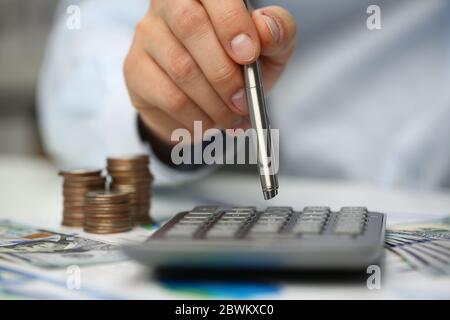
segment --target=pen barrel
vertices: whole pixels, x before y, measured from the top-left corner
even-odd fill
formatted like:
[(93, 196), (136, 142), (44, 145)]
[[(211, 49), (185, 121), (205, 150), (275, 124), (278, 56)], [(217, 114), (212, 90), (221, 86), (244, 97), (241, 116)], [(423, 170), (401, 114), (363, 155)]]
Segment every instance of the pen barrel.
[(256, 139), (252, 139), (256, 144), (256, 149), (258, 168), (263, 192), (265, 199), (271, 199), (277, 194), (278, 186), (277, 172), (278, 168), (276, 155), (273, 146), (271, 129), (266, 106), (264, 90), (261, 74), (259, 61), (244, 66), (244, 75), (246, 86), (246, 93), (249, 110), (250, 118)]

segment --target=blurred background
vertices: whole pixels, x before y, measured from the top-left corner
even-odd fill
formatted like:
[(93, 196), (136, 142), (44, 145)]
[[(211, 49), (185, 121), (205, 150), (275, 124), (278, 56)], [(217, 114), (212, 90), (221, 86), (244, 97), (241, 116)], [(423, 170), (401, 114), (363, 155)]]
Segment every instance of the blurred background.
[(58, 0), (0, 0), (0, 154), (29, 155), (44, 155), (36, 122), (35, 95), (36, 85), (48, 35), (51, 27), (54, 13)]

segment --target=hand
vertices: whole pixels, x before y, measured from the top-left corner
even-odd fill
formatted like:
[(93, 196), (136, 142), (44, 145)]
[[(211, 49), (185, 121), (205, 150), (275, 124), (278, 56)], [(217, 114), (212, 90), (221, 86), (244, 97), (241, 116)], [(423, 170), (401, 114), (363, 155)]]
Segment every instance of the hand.
[(186, 128), (193, 133), (194, 121), (202, 121), (203, 131), (214, 127), (222, 129), (250, 127), (241, 65), (253, 62), (260, 57), (266, 91), (270, 90), (279, 78), (293, 52), (295, 45), (296, 23), (291, 14), (283, 8), (272, 6), (256, 10), (250, 14), (247, 10), (242, 0), (153, 0), (149, 10), (136, 27), (133, 43), (125, 62), (124, 69), (125, 77), (132, 103), (137, 109), (143, 122), (154, 135), (169, 145), (172, 131), (178, 128)]

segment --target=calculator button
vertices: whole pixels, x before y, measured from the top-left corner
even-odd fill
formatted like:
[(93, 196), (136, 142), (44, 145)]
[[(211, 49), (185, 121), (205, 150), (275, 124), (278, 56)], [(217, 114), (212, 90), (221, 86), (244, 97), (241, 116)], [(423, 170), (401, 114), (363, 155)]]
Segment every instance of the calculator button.
[(208, 217), (188, 217), (186, 216), (181, 219), (180, 219), (178, 223), (187, 222), (194, 222), (201, 223), (208, 220)]
[(193, 227), (189, 227), (179, 226), (177, 225), (168, 230), (165, 234), (165, 236), (172, 237), (192, 237), (193, 234), (198, 230), (198, 226)]
[(324, 224), (324, 220), (297, 220), (296, 226), (301, 225), (320, 225), (320, 226)]
[(344, 213), (340, 213), (337, 217), (338, 222), (353, 222), (358, 221), (360, 222), (365, 221), (366, 217), (366, 214), (358, 213), (350, 213), (352, 214)]
[(337, 227), (339, 225), (362, 225), (366, 222), (363, 220), (338, 220), (336, 223)]
[(177, 224), (173, 226), (170, 230), (178, 229), (183, 230), (196, 230), (201, 226), (197, 225), (191, 225), (181, 224)]
[(260, 218), (280, 218), (285, 219), (291, 216), (293, 214), (289, 213), (282, 212), (278, 213), (274, 212), (272, 213), (264, 213), (260, 215)]
[(230, 223), (234, 222), (239, 223), (243, 223), (247, 221), (249, 219), (246, 217), (242, 218), (238, 217), (236, 218), (221, 218), (221, 219), (217, 221), (220, 222), (230, 222)]
[(345, 219), (358, 218), (364, 218), (366, 215), (363, 213), (356, 212), (353, 212), (349, 213), (341, 213), (339, 214), (339, 218), (342, 219), (347, 218)]
[(338, 215), (340, 217), (345, 217), (362, 216), (366, 216), (366, 213), (362, 211), (345, 211), (343, 212), (339, 212)]
[(218, 226), (220, 225), (227, 226), (241, 225), (246, 221), (244, 220), (219, 220), (213, 225)]
[(186, 213), (185, 217), (191, 218), (208, 218), (214, 215), (214, 213), (209, 213), (195, 212), (191, 212), (187, 214)]
[(275, 226), (280, 226), (285, 224), (285, 221), (258, 221), (253, 224), (254, 227)]
[(250, 213), (235, 213), (227, 212), (221, 217), (224, 218), (246, 218), (250, 217)]
[(251, 233), (257, 233), (274, 232), (278, 232), (280, 228), (280, 226), (276, 225), (254, 225), (250, 230)]
[(229, 211), (237, 213), (255, 213), (256, 211), (256, 207), (234, 207), (229, 210)]
[(285, 223), (283, 222), (273, 222), (269, 223), (265, 222), (258, 222), (253, 225), (253, 229), (254, 228), (262, 227), (261, 228), (268, 226), (266, 227), (271, 226), (279, 227), (281, 226)]
[(365, 207), (342, 207), (340, 210), (341, 213), (363, 213), (361, 214), (367, 213), (367, 208)]
[(212, 214), (218, 211), (219, 207), (215, 206), (198, 206), (200, 207), (195, 207), (192, 211), (191, 209), (191, 213), (210, 213)]
[(335, 228), (334, 233), (339, 234), (349, 234), (356, 235), (361, 233), (362, 232), (362, 228), (358, 226), (340, 226)]
[(330, 208), (329, 207), (315, 206), (308, 206), (303, 209), (303, 213), (328, 213), (330, 212)]
[(365, 222), (365, 218), (363, 217), (359, 217), (357, 218), (338, 218), (337, 221), (338, 224), (358, 223), (360, 224)]
[(305, 212), (301, 214), (300, 217), (327, 217), (328, 215), (327, 213), (321, 212)]
[(340, 232), (344, 232), (346, 230), (358, 230), (358, 232), (361, 232), (363, 226), (359, 224), (339, 224), (334, 227), (334, 231), (338, 233)]
[(272, 223), (273, 222), (285, 222), (287, 220), (286, 217), (270, 216), (269, 217), (265, 216), (261, 216), (258, 220), (258, 222)]
[(356, 235), (362, 233), (366, 221), (365, 219), (365, 215), (361, 209), (357, 209), (355, 210), (351, 209), (347, 209), (346, 213), (339, 213), (337, 221), (334, 227), (334, 234), (341, 234)]
[(343, 225), (356, 224), (360, 225), (366, 222), (365, 221), (364, 219), (353, 219), (349, 220), (339, 219), (338, 218), (337, 225)]
[(249, 230), (248, 235), (252, 236), (257, 235), (276, 235), (278, 234), (281, 227), (276, 225), (265, 225), (257, 226), (255, 225)]
[(237, 228), (244, 224), (242, 223), (236, 223), (232, 224), (226, 223), (226, 224), (218, 222), (212, 226), (212, 229), (221, 228), (221, 229), (228, 228)]
[(217, 238), (230, 238), (230, 239), (234, 238), (235, 232), (233, 231), (221, 231), (215, 230), (217, 231), (212, 231), (207, 234), (206, 237), (206, 238), (210, 239)]
[(324, 219), (298, 219), (296, 223), (297, 224), (324, 224), (326, 220)]
[(296, 225), (292, 230), (292, 232), (299, 234), (318, 234), (321, 232), (322, 228), (322, 224), (311, 223), (307, 224), (305, 223), (301, 223), (303, 224)]
[(289, 214), (293, 212), (293, 211), (292, 207), (268, 207), (267, 209), (266, 207), (265, 213), (285, 213)]
[(305, 214), (301, 215), (292, 229), (293, 234), (294, 233), (301, 234), (316, 234), (320, 233), (326, 221), (326, 216), (324, 215), (320, 216), (308, 215), (303, 215)]
[(236, 234), (237, 230), (238, 229), (231, 228), (233, 229), (227, 228), (213, 228), (209, 230), (206, 235), (207, 238), (215, 238), (232, 237)]
[(317, 216), (311, 215), (301, 215), (298, 220), (301, 221), (323, 221), (328, 217), (324, 216), (320, 216), (316, 215)]
[(177, 226), (187, 225), (191, 225), (198, 226), (202, 224), (204, 222), (184, 220), (181, 220), (177, 222)]

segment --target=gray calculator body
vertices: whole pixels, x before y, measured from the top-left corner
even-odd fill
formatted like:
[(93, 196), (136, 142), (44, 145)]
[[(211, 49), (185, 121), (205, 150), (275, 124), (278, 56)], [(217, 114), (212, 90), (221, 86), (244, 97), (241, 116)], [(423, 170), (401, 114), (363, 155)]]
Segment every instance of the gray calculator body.
[(190, 211), (179, 213), (160, 228), (142, 245), (127, 248), (126, 252), (132, 258), (152, 267), (251, 269), (302, 269), (319, 270), (328, 269), (345, 270), (362, 269), (379, 261), (384, 251), (385, 214), (371, 212), (362, 207), (346, 207), (334, 213), (327, 207), (307, 207), (300, 211), (296, 211), (289, 207), (270, 207), (263, 211), (259, 211), (252, 207), (221, 208), (221, 207), (196, 207)]

